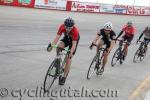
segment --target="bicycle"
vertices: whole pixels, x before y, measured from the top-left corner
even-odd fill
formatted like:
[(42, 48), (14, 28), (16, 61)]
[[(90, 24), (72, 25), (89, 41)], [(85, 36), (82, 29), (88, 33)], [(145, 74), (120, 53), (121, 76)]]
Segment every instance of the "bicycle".
[(111, 64), (112, 67), (114, 67), (119, 60), (120, 65), (121, 64), (123, 63), (123, 56), (124, 52), (122, 47), (123, 45), (123, 43), (128, 43), (123, 41), (123, 40), (116, 40), (121, 42), (119, 42), (119, 47), (118, 48), (115, 52), (112, 59)]
[[(103, 56), (105, 48), (100, 48), (99, 50), (94, 57), (91, 63), (87, 73), (87, 79), (89, 80), (94, 72), (96, 71), (96, 75), (100, 75), (98, 74), (99, 67), (101, 70), (102, 66), (100, 68), (100, 66), (102, 63)], [(92, 46), (92, 45), (97, 47), (99, 47), (95, 44), (90, 45)], [(101, 76), (102, 74), (103, 73), (100, 74)], [(95, 64), (94, 65), (94, 63), (95, 63)]]
[(143, 61), (146, 55), (146, 45), (147, 45), (146, 41), (138, 41), (141, 42), (141, 43), (138, 49), (137, 50), (134, 55), (133, 62), (136, 63), (138, 61)]
[[(58, 49), (57, 54), (55, 58), (48, 69), (48, 70), (45, 77), (44, 82), (44, 92), (48, 92), (49, 90), (52, 86), (55, 80), (63, 74), (64, 70), (64, 66), (66, 62), (68, 56), (70, 52), (69, 48), (61, 48), (55, 45), (54, 45), (51, 47)], [(65, 56), (63, 61), (62, 57)]]

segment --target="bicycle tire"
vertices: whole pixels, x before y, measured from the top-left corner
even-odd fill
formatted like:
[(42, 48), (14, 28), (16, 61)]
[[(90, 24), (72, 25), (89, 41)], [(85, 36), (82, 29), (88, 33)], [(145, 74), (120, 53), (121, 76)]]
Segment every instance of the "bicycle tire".
[[(143, 42), (143, 44), (142, 42), (140, 46), (142, 54), (140, 56), (140, 61), (143, 61), (146, 55), (146, 52), (144, 52), (145, 50), (145, 42)], [(143, 48), (143, 46), (144, 46), (144, 47)]]
[[(51, 64), (47, 71), (44, 81), (44, 92), (48, 92), (52, 86), (56, 78), (56, 68), (54, 65), (56, 64), (56, 60), (54, 60)], [(48, 83), (49, 85), (48, 89), (46, 86), (47, 84), (48, 77), (52, 77), (51, 81)], [(55, 75), (50, 75), (48, 74), (52, 74), (52, 73), (49, 72), (53, 70), (51, 69), (55, 68), (53, 71), (55, 72), (53, 74), (54, 74)]]
[[(95, 67), (94, 68), (93, 72), (95, 72), (96, 68), (96, 67), (98, 56), (97, 54), (96, 57), (95, 55), (91, 63), (87, 73), (87, 78), (88, 80), (92, 77), (91, 76), (90, 74), (89, 76), (91, 68)], [(95, 63), (93, 62), (96, 62), (94, 66), (91, 66)]]
[(144, 56), (140, 56), (140, 61), (142, 62), (144, 59), (146, 55), (146, 53), (145, 51), (142, 55)]
[[(120, 51), (121, 50), (117, 49), (114, 54), (111, 62), (111, 66), (114, 67), (116, 64), (118, 60), (120, 60), (118, 53), (120, 53)], [(117, 58), (116, 62), (114, 62), (114, 59)]]
[[(138, 49), (135, 53), (134, 55), (133, 62), (136, 63), (138, 61), (139, 55), (140, 50)], [(136, 57), (137, 55), (137, 59)]]

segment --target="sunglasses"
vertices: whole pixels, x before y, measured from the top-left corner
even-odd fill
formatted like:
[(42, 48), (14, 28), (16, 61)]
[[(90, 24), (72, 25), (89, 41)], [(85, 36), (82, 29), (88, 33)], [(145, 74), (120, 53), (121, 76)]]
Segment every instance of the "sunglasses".
[(65, 29), (68, 30), (72, 30), (73, 28), (74, 27), (69, 27), (65, 26)]

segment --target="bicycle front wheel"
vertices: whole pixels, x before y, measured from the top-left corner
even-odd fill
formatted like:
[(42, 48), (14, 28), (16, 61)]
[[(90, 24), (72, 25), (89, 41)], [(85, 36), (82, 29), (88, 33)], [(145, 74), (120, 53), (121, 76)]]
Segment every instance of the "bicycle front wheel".
[(98, 65), (97, 64), (98, 60), (98, 56), (96, 55), (93, 59), (88, 70), (87, 75), (87, 76), (88, 81), (95, 72), (96, 70), (96, 68)]
[(135, 54), (133, 60), (134, 64), (135, 63), (140, 60), (140, 50), (138, 49)]
[(117, 49), (114, 54), (111, 62), (111, 66), (114, 67), (119, 59), (120, 59), (119, 54), (120, 56), (120, 51), (121, 50)]
[(51, 64), (46, 74), (44, 81), (44, 92), (48, 92), (52, 86), (57, 76), (56, 75), (56, 68), (57, 64), (56, 66), (57, 63), (55, 59)]
[(143, 61), (146, 55), (146, 53), (144, 49), (142, 53), (140, 56), (140, 61)]

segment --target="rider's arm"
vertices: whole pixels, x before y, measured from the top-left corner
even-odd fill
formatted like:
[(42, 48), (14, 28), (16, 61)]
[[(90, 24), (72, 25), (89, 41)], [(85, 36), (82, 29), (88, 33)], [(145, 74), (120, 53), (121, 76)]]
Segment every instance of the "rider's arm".
[(139, 36), (139, 40), (138, 38), (139, 41), (142, 37), (144, 33), (143, 33)]
[(92, 42), (92, 43), (96, 43), (97, 41), (100, 37), (100, 33), (99, 31), (96, 35), (96, 36)]
[(72, 55), (75, 50), (77, 43), (77, 41), (72, 41), (72, 47), (70, 51), (72, 53)]
[(117, 37), (117, 39), (122, 35), (124, 31), (122, 30)]
[(62, 35), (59, 35), (57, 34), (53, 42), (52, 41), (52, 45), (56, 45), (58, 41), (61, 36)]
[(64, 25), (61, 25), (58, 30), (57, 34), (53, 42), (51, 43), (54, 45), (56, 45), (59, 39), (64, 31)]

